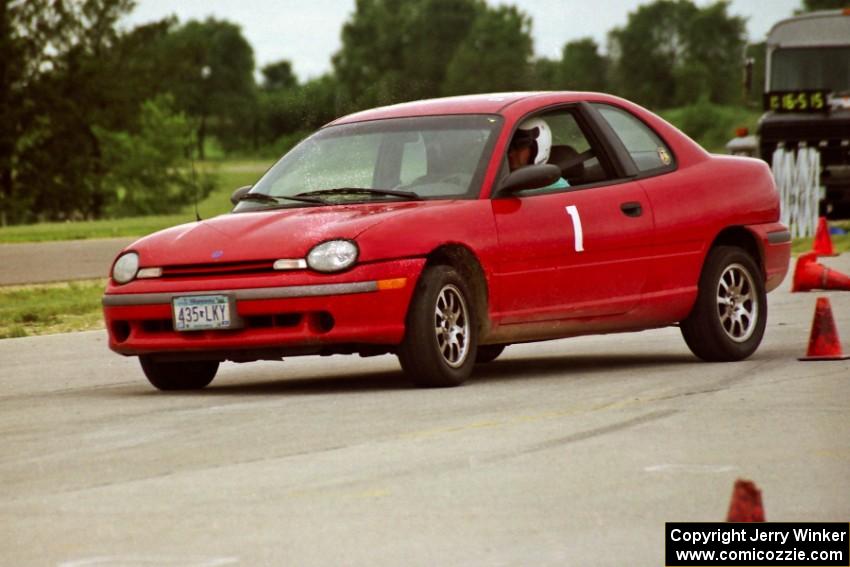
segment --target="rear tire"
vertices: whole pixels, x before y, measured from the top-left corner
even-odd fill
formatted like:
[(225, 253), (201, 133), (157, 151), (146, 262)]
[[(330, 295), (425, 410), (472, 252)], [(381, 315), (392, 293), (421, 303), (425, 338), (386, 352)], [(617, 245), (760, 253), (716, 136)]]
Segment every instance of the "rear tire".
[(426, 267), (420, 278), (407, 315), (405, 336), (397, 352), (403, 370), (418, 387), (451, 387), (461, 385), (470, 375), (476, 359), (478, 329), (472, 297), (465, 282), (453, 268), (445, 265)]
[(690, 315), (681, 322), (680, 329), (689, 348), (698, 357), (709, 362), (736, 361), (749, 357), (758, 347), (763, 337), (767, 318), (767, 300), (761, 271), (751, 256), (742, 249), (731, 246), (717, 246), (709, 251), (700, 279), (697, 300)]
[(507, 345), (479, 345), (476, 358), (476, 364), (485, 364), (493, 361), (500, 356), (505, 349)]
[(150, 383), (158, 389), (164, 391), (187, 390), (197, 390), (206, 387), (215, 378), (219, 365), (219, 361), (185, 361), (167, 362), (157, 361), (147, 355), (143, 355), (138, 358), (143, 370)]

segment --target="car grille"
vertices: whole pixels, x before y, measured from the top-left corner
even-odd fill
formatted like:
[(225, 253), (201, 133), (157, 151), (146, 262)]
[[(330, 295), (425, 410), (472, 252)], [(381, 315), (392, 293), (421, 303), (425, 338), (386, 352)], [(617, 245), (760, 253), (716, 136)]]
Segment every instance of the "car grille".
[(269, 273), (274, 271), (273, 266), (275, 260), (262, 260), (258, 261), (181, 265), (162, 266), (162, 278), (192, 278), (232, 275)]
[[(282, 313), (276, 314), (247, 316), (242, 318), (243, 327), (234, 330), (269, 328), (290, 328), (299, 326), (306, 315), (302, 313)], [(128, 322), (131, 327), (137, 325), (141, 331), (148, 335), (175, 332), (172, 319), (150, 319)], [(333, 323), (329, 321), (330, 315), (325, 313), (310, 314), (315, 317), (319, 328), (323, 329), (332, 327)]]

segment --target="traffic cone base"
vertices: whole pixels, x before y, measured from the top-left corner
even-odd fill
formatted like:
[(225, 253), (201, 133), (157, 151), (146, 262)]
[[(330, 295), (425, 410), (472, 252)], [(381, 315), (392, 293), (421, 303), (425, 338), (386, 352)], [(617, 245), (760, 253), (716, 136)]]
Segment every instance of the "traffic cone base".
[(797, 359), (803, 361), (844, 360), (850, 358), (850, 356), (843, 354), (835, 323), (833, 318), (829, 299), (825, 297), (819, 297), (816, 304), (808, 348), (806, 355)]
[(825, 217), (820, 217), (813, 243), (813, 251), (819, 256), (838, 256), (839, 254), (834, 251), (827, 221)]
[(800, 256), (796, 263), (792, 285), (792, 292), (803, 292), (817, 289), (826, 290), (850, 290), (850, 277), (838, 271), (828, 268), (817, 262), (817, 252), (809, 252)]
[(798, 361), (818, 361), (843, 360), (850, 359), (850, 355), (827, 355), (823, 356), (810, 356), (798, 357)]

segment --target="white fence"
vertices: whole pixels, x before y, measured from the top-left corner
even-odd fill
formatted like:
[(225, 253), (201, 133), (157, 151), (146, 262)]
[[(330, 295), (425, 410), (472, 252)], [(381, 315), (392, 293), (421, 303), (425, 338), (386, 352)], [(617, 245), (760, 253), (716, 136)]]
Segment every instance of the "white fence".
[(817, 227), (819, 202), (822, 197), (822, 190), (819, 183), (821, 166), (818, 149), (805, 147), (797, 150), (786, 150), (780, 147), (773, 153), (772, 164), (773, 175), (780, 194), (781, 204), (781, 221), (789, 227), (793, 238), (813, 236)]

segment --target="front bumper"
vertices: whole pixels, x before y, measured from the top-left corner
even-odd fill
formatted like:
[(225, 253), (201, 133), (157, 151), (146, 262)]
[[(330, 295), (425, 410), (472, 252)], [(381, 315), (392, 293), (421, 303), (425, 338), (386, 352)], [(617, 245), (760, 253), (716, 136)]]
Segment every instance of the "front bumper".
[[(403, 338), (407, 309), (417, 280), (426, 260), (422, 258), (383, 262), (359, 266), (343, 274), (330, 276), (305, 271), (256, 276), (205, 278), (192, 281), (188, 278), (140, 281), (124, 286), (110, 286), (102, 299), (110, 349), (125, 355), (153, 354), (162, 355), (244, 360), (289, 354), (305, 354), (357, 350), (359, 345), (397, 345)], [(237, 329), (180, 332), (173, 329), (171, 300), (176, 296), (220, 293), (235, 297), (236, 312), (243, 326)]]

